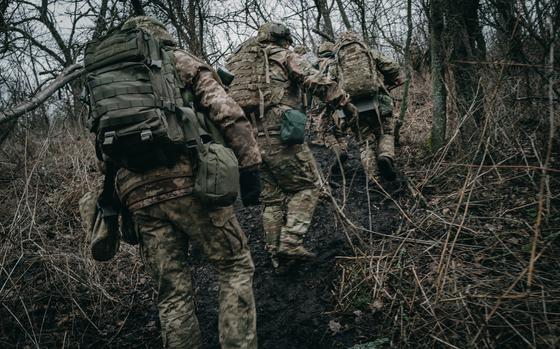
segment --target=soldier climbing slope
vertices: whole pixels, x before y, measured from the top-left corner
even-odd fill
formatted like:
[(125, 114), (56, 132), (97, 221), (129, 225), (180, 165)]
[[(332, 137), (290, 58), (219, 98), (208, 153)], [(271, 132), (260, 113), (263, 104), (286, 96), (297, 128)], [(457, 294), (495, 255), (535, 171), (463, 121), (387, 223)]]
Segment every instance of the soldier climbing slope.
[(334, 57), (329, 66), (328, 75), (337, 81), (344, 90), (350, 94), (352, 101), (359, 110), (359, 117), (348, 124), (360, 144), (360, 159), (369, 178), (375, 178), (378, 170), (383, 179), (391, 181), (396, 178), (395, 166), (394, 135), (393, 101), (389, 94), (389, 90), (402, 84), (402, 81), (398, 64), (384, 56), (379, 52), (368, 47), (355, 32), (348, 31), (342, 34), (338, 40), (334, 49)]
[(267, 243), (267, 247), (272, 257), (274, 265), (284, 267), (293, 261), (311, 258), (315, 256), (303, 247), (304, 236), (308, 229), (317, 203), (319, 189), (317, 167), (311, 152), (304, 140), (304, 133), (307, 117), (302, 111), (302, 90), (306, 89), (334, 109), (341, 107), (352, 115), (356, 115), (356, 109), (349, 101), (348, 95), (337, 86), (336, 82), (323, 77), (302, 57), (288, 49), (293, 42), (289, 29), (281, 23), (267, 23), (259, 28), (256, 40), (243, 46), (228, 59), (228, 68), (235, 76), (230, 87), (229, 93), (243, 108), (258, 130), (258, 141), (263, 159), (262, 174), (263, 191), (261, 196), (264, 207), (263, 222)]
[[(348, 158), (347, 151), (348, 146), (346, 136), (342, 130), (342, 123), (344, 120), (344, 115), (338, 112), (328, 108), (326, 104), (316, 99), (312, 101), (310, 116), (316, 125), (317, 136), (319, 143), (323, 145), (334, 152), (338, 159), (343, 162)], [(330, 79), (336, 81), (335, 49), (334, 43), (325, 40), (318, 48), (318, 68), (321, 74)]]
[[(197, 245), (217, 268), (220, 275), (219, 308), (219, 332), (221, 348), (257, 348), (255, 306), (252, 287), (254, 267), (245, 235), (236, 218), (231, 204), (237, 195), (240, 178), (243, 203), (247, 205), (259, 203), (260, 183), (251, 179), (258, 178), (261, 157), (252, 127), (238, 104), (226, 94), (213, 69), (194, 56), (174, 47), (175, 43), (163, 24), (149, 17), (142, 16), (129, 19), (118, 29), (99, 41), (92, 42), (86, 50), (85, 63), (88, 74), (86, 83), (90, 100), (92, 131), (96, 133), (96, 149), (106, 168), (106, 187), (111, 187), (112, 179), (110, 173), (115, 173), (116, 192), (125, 210), (130, 212), (135, 232), (128, 240), (138, 240), (143, 261), (158, 287), (158, 307), (164, 346), (170, 348), (201, 348), (201, 338), (195, 310), (188, 257), (189, 244)], [(105, 191), (107, 195), (99, 204), (105, 206), (114, 193)], [(219, 143), (221, 136), (234, 152)], [(103, 215), (108, 216), (112, 210), (104, 210)]]

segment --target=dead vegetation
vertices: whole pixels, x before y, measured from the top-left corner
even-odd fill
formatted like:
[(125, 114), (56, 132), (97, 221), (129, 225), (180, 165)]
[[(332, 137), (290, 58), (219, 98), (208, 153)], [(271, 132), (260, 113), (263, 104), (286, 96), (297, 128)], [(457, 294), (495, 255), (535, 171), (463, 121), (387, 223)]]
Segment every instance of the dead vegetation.
[[(353, 257), (338, 257), (339, 278), (333, 290), (339, 317), (337, 332), (361, 326), (373, 330), (371, 336), (362, 339), (365, 344), (354, 348), (379, 348), (385, 343), (397, 347), (487, 347), (555, 347), (559, 346), (560, 296), (559, 254), (560, 216), (558, 207), (560, 180), (557, 153), (547, 159), (549, 121), (546, 102), (509, 104), (515, 92), (497, 90), (494, 98), (486, 101), (486, 121), (479, 146), (466, 149), (454, 135), (458, 128), (451, 122), (451, 141), (435, 156), (428, 158), (422, 150), (426, 147), (429, 106), (418, 79), (411, 96), (411, 110), (404, 125), (400, 160), (408, 179), (409, 194), (394, 201), (401, 213), (401, 222), (391, 236), (361, 234), (365, 242)], [(557, 150), (559, 142), (557, 138), (551, 141)]]
[[(331, 321), (325, 331), (335, 337), (351, 333), (353, 348), (410, 347), (554, 347), (559, 345), (560, 295), (560, 264), (558, 239), (560, 235), (558, 137), (554, 141), (554, 152), (545, 169), (548, 125), (547, 102), (517, 102), (511, 107), (511, 89), (498, 89), (494, 99), (487, 99), (487, 119), (479, 147), (467, 151), (456, 135), (454, 120), (450, 120), (451, 142), (433, 157), (428, 155), (430, 104), (426, 94), (428, 81), (417, 77), (411, 90), (409, 111), (403, 127), (399, 163), (407, 177), (397, 190), (371, 182), (365, 192), (370, 203), (394, 218), (397, 223), (382, 231), (375, 229), (376, 216), (355, 218), (361, 213), (345, 208), (339, 212), (337, 228), (346, 233), (355, 253), (336, 257), (337, 278), (332, 287)], [(86, 136), (54, 123), (46, 135), (23, 129), (13, 133), (1, 148), (0, 195), (0, 346), (5, 347), (96, 347), (109, 346), (159, 347), (160, 343), (154, 292), (139, 260), (136, 248), (124, 244), (116, 259), (106, 264), (93, 263), (88, 253), (88, 245), (78, 218), (77, 202), (81, 195), (98, 183), (91, 146)], [(355, 181), (349, 173), (347, 180), (348, 192)], [(342, 207), (340, 194), (335, 194), (336, 202)]]
[[(55, 125), (47, 135), (38, 135), (30, 131), (16, 132), (2, 150), (0, 203), (1, 207), (0, 280), (1, 321), (0, 330), (0, 347), (74, 347), (81, 343), (96, 346), (127, 344), (157, 345), (159, 338), (155, 313), (150, 307), (153, 303), (153, 292), (144, 273), (134, 248), (124, 245), (116, 259), (106, 264), (94, 263), (88, 252), (88, 243), (79, 219), (77, 203), (80, 197), (98, 181), (93, 162), (93, 148), (87, 138), (74, 132), (63, 131)], [(128, 318), (139, 318), (151, 325), (152, 337), (136, 337), (138, 330)], [(145, 334), (151, 327), (143, 326), (141, 330)]]

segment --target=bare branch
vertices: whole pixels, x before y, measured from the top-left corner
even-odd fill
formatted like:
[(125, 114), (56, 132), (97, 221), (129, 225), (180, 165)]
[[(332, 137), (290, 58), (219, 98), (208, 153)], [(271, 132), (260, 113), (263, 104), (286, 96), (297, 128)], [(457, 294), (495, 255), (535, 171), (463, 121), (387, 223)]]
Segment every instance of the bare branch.
[(55, 78), (51, 84), (41, 91), (37, 93), (37, 95), (30, 100), (10, 109), (0, 112), (0, 124), (4, 124), (6, 122), (17, 118), (38, 107), (49, 97), (62, 87), (82, 75), (85, 71), (81, 64), (75, 64), (68, 67), (56, 78)]

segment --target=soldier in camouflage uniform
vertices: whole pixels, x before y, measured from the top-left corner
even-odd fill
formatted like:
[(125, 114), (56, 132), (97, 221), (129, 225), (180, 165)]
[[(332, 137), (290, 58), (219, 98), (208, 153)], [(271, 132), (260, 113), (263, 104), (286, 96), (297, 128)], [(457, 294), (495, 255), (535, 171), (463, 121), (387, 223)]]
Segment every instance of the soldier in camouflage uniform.
[[(379, 169), (382, 178), (389, 181), (396, 179), (396, 173), (394, 169), (394, 131), (393, 102), (388, 90), (402, 84), (399, 65), (376, 50), (370, 48), (370, 53), (378, 73), (377, 90), (373, 95), (374, 111), (369, 113), (361, 113), (359, 118), (349, 125), (358, 141), (360, 148), (360, 157), (364, 169), (370, 178), (375, 178)], [(355, 32), (344, 32), (337, 42), (337, 47), (345, 40), (361, 40)], [(328, 74), (338, 82), (337, 69), (331, 67)]]
[[(319, 191), (319, 182), (316, 164), (312, 154), (307, 144), (286, 145), (281, 142), (279, 131), (283, 113), (292, 109), (302, 110), (302, 90), (306, 89), (329, 105), (335, 108), (342, 107), (354, 116), (356, 111), (354, 106), (350, 104), (346, 93), (338, 88), (336, 82), (322, 77), (303, 57), (287, 49), (293, 42), (288, 28), (279, 23), (266, 23), (258, 29), (257, 42), (250, 45), (244, 45), (232, 56), (228, 59), (228, 68), (235, 76), (230, 88), (230, 94), (245, 110), (258, 128), (258, 141), (263, 159), (262, 178), (263, 191), (261, 197), (264, 206), (263, 221), (268, 249), (276, 266), (289, 264), (294, 260), (304, 260), (314, 256), (303, 247), (304, 236), (308, 229), (317, 203)], [(254, 102), (256, 91), (257, 103)], [(258, 103), (259, 94), (261, 99)]]
[[(321, 144), (334, 152), (337, 157), (343, 162), (348, 158), (347, 151), (348, 145), (346, 135), (341, 131), (343, 119), (340, 114), (327, 108), (326, 104), (314, 98), (311, 108), (310, 116), (315, 122), (317, 134)], [(318, 63), (318, 68), (321, 74), (332, 80), (336, 80), (335, 71), (333, 71), (334, 65), (334, 55), (335, 45), (331, 42), (325, 41), (319, 46), (318, 53), (319, 60)]]
[[(131, 211), (133, 223), (140, 242), (140, 252), (148, 271), (157, 284), (158, 296), (158, 306), (164, 346), (170, 348), (199, 348), (201, 343), (199, 327), (195, 313), (190, 269), (187, 257), (190, 243), (200, 247), (211, 262), (216, 265), (220, 275), (219, 308), (219, 337), (222, 348), (257, 348), (255, 304), (252, 287), (254, 268), (246, 237), (237, 220), (232, 207), (207, 207), (191, 195), (194, 181), (193, 174), (193, 165), (187, 156), (183, 156), (174, 166), (157, 168), (140, 173), (121, 168), (117, 173), (116, 186), (120, 201)], [(193, 92), (196, 103), (220, 129), (229, 145), (238, 157), (241, 175), (257, 171), (261, 158), (253, 131), (241, 108), (227, 95), (212, 68), (187, 52), (175, 48), (174, 53), (178, 75)], [(136, 26), (145, 29), (169, 45), (173, 41), (162, 23), (148, 17), (134, 17), (125, 23), (123, 29)], [(244, 203), (257, 203), (260, 189), (242, 183), (242, 196)]]

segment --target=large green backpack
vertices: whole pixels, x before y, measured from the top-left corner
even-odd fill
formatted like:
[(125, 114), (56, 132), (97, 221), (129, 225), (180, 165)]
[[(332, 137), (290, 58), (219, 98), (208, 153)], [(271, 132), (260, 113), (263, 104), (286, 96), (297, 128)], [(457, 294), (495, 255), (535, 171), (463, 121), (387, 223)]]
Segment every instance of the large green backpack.
[(139, 28), (127, 29), (118, 29), (99, 39), (91, 42), (86, 46), (85, 67), (87, 71), (86, 86), (89, 95), (91, 131), (97, 135), (97, 148), (102, 154), (104, 160), (110, 159), (119, 166), (138, 171), (164, 165), (171, 166), (184, 148), (186, 137), (175, 110), (183, 105), (180, 89), (184, 87), (176, 72), (173, 52), (146, 31)]

